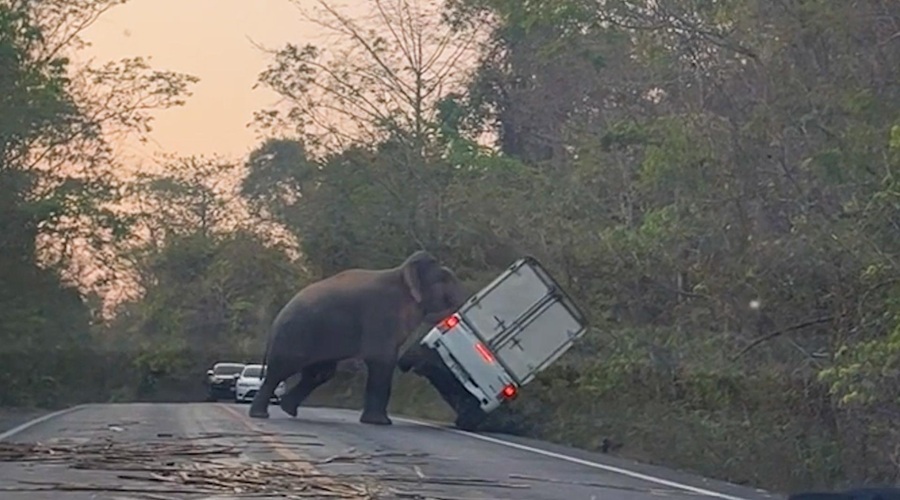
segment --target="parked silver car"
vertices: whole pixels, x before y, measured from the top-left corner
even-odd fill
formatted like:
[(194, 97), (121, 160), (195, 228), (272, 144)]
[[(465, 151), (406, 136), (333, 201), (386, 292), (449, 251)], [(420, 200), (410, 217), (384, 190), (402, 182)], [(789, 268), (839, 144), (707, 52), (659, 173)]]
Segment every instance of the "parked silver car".
[[(261, 364), (251, 364), (244, 367), (236, 381), (234, 397), (236, 402), (241, 403), (251, 402), (262, 385), (262, 370), (263, 368)], [(286, 390), (284, 382), (281, 382), (276, 388), (272, 400), (278, 403)]]
[(207, 370), (205, 383), (206, 387), (206, 400), (211, 402), (221, 399), (232, 399), (234, 396), (236, 379), (245, 367), (244, 363), (230, 362), (218, 362), (211, 369)]

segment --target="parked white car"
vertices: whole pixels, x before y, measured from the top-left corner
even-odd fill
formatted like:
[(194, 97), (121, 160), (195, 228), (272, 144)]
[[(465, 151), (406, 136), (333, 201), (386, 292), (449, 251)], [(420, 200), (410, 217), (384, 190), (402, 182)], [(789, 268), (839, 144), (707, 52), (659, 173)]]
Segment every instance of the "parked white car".
[[(249, 364), (244, 367), (236, 381), (235, 386), (235, 401), (239, 403), (251, 402), (261, 387), (263, 381), (261, 377), (263, 368), (261, 364)], [(279, 402), (286, 389), (283, 381), (276, 388), (274, 392), (273, 401)]]

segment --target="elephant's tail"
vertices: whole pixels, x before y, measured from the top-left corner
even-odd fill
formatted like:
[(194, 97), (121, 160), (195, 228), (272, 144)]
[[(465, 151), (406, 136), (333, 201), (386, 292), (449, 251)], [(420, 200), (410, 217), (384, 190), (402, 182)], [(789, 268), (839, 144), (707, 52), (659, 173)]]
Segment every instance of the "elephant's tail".
[(262, 362), (261, 377), (260, 375), (261, 380), (265, 380), (267, 368), (267, 362), (270, 345), (272, 335), (270, 331), (267, 335), (266, 344), (265, 350), (263, 355)]

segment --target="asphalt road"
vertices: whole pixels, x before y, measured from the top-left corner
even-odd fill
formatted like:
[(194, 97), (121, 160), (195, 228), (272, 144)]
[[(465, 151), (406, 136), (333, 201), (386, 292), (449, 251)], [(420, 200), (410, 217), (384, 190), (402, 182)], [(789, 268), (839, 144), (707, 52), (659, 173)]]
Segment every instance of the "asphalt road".
[(12, 408), (13, 409), (3, 408), (0, 411), (0, 434), (48, 413), (50, 411)]
[[(394, 417), (394, 426), (381, 427), (358, 424), (358, 412), (319, 408), (302, 408), (299, 418), (291, 419), (272, 406), (270, 420), (252, 420), (247, 417), (247, 406), (227, 403), (199, 403), (195, 404), (146, 404), (88, 405), (0, 435), (1, 441), (51, 445), (111, 442), (121, 446), (138, 443), (186, 447), (218, 445), (235, 447), (241, 454), (220, 461), (248, 474), (264, 463), (275, 464), (280, 472), (277, 480), (296, 485), (308, 481), (318, 484), (353, 484), (360, 492), (364, 483), (373, 491), (383, 491), (381, 498), (491, 499), (638, 500), (661, 497), (673, 499), (761, 500), (774, 497), (758, 491), (598, 455), (526, 440), (474, 434)], [(0, 461), (0, 498), (5, 500), (70, 499), (123, 499), (240, 498), (223, 493), (186, 494), (191, 485), (176, 484), (173, 480), (121, 469), (144, 467), (131, 458), (107, 470), (73, 468), (75, 457), (62, 456), (59, 463)], [(160, 471), (175, 464), (163, 450), (147, 454), (159, 463)], [(203, 468), (214, 460), (201, 454), (189, 459)], [(94, 491), (59, 491), (61, 483), (68, 488)], [(10, 455), (0, 442), (0, 457)], [(80, 453), (80, 460), (90, 462), (87, 453)], [(313, 492), (305, 498), (326, 498)], [(216, 487), (231, 485), (222, 479)], [(157, 491), (148, 495), (137, 490)], [(160, 472), (170, 478), (176, 473)], [(37, 488), (47, 491), (20, 491)]]

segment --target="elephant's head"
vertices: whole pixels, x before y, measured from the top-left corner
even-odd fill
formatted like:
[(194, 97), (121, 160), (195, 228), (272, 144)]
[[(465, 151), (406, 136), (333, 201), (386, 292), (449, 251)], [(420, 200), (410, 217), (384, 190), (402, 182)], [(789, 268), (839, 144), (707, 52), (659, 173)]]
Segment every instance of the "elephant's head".
[(468, 299), (469, 294), (453, 271), (447, 267), (441, 267), (438, 280), (432, 286), (432, 290), (428, 297), (432, 299), (432, 302), (428, 304), (424, 308), (428, 314), (432, 314), (436, 313), (446, 315), (458, 309)]
[(425, 315), (444, 313), (448, 314), (463, 304), (468, 296), (467, 292), (451, 269), (444, 267), (429, 253), (425, 251), (417, 251), (408, 257), (400, 267), (402, 271), (403, 279), (413, 298)]

